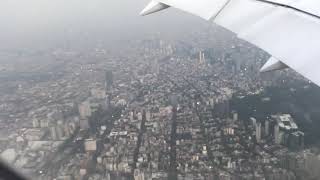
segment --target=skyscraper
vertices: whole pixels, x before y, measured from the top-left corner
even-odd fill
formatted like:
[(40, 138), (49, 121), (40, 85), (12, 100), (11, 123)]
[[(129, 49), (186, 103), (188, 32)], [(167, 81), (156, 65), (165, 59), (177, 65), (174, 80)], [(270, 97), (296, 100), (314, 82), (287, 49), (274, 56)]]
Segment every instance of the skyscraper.
[(238, 113), (237, 112), (233, 112), (233, 120), (236, 121), (238, 120)]
[(86, 118), (90, 116), (91, 116), (92, 112), (91, 110), (90, 103), (89, 101), (85, 101), (78, 106), (79, 112), (81, 118)]
[(40, 127), (40, 123), (39, 119), (35, 118), (34, 117), (32, 123), (34, 128), (36, 128)]
[[(283, 114), (281, 115), (274, 115), (271, 117), (275, 120), (276, 124), (274, 128), (274, 131), (275, 143), (278, 144), (288, 145), (290, 140), (290, 133), (292, 138), (292, 132), (296, 132), (298, 131), (298, 127), (296, 123), (294, 121), (290, 114)], [(300, 136), (299, 133), (296, 135)]]
[(269, 134), (269, 125), (270, 127), (269, 122), (267, 119), (265, 122), (265, 136), (268, 136)]
[(250, 119), (252, 123), (252, 126), (255, 127), (257, 122), (257, 120), (253, 117), (250, 118)]
[(261, 124), (262, 123), (258, 122), (256, 124), (256, 140), (258, 143), (261, 142)]
[(199, 53), (199, 64), (204, 64), (205, 62), (205, 56), (203, 52), (201, 50)]
[(276, 144), (280, 144), (281, 142), (280, 131), (279, 133), (280, 129), (279, 131), (279, 126), (277, 123), (274, 128), (274, 134), (275, 142)]
[(52, 140), (57, 140), (57, 133), (56, 128), (57, 127), (54, 126), (50, 127), (50, 131)]
[(112, 85), (113, 85), (113, 72), (111, 70), (107, 70), (106, 72), (105, 83), (105, 87), (107, 91), (110, 90)]

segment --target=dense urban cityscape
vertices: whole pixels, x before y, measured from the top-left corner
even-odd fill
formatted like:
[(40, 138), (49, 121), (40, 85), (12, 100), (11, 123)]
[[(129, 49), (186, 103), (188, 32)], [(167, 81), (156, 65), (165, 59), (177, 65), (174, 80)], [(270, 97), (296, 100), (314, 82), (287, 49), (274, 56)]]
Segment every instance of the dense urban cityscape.
[[(299, 91), (292, 84), (303, 84), (302, 89), (317, 88), (291, 70), (272, 73), (260, 74), (259, 69), (267, 59), (268, 55), (247, 43), (233, 37), (227, 41), (228, 47), (224, 45), (216, 49), (211, 47), (206, 35), (192, 34), (192, 40), (184, 42), (162, 39), (160, 35), (154, 35), (143, 40), (128, 41), (121, 49), (97, 47), (85, 52), (74, 51), (67, 48), (55, 49), (48, 52), (33, 52), (1, 50), (0, 56), (3, 61), (0, 66), (0, 88), (1, 158), (14, 167), (19, 172), (33, 179), (50, 180), (100, 180), (130, 179), (139, 180), (159, 179), (196, 180), (236, 180), (240, 179), (271, 180), (279, 180), (320, 179), (320, 152), (317, 143), (306, 143), (305, 138), (309, 133), (304, 131), (299, 125), (302, 120), (288, 111), (259, 115), (254, 108), (247, 110), (249, 114), (258, 114), (246, 117), (235, 102), (239, 102), (250, 96), (260, 96), (259, 103), (271, 102), (272, 98), (262, 95), (268, 88), (288, 86), (291, 92)], [(18, 59), (19, 63), (9, 63), (11, 58)], [(305, 118), (311, 120), (306, 112)], [(251, 102), (252, 107), (258, 106)]]

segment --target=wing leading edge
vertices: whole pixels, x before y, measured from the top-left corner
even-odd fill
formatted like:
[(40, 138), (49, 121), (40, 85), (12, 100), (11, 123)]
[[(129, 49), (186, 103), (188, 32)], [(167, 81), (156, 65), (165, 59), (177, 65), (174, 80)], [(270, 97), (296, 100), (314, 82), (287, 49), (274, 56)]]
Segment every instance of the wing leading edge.
[[(264, 66), (260, 71), (267, 71), (280, 69), (288, 66), (304, 76), (319, 86), (320, 86), (320, 73), (319, 69), (320, 61), (316, 58), (320, 58), (320, 0), (154, 0), (149, 4), (149, 8), (160, 4), (164, 7), (174, 7), (201, 17), (207, 20), (212, 19), (213, 22), (224, 27), (237, 34), (238, 37), (247, 41), (259, 47), (273, 56)], [(152, 9), (148, 14), (153, 13)], [(154, 8), (158, 11), (160, 9)]]

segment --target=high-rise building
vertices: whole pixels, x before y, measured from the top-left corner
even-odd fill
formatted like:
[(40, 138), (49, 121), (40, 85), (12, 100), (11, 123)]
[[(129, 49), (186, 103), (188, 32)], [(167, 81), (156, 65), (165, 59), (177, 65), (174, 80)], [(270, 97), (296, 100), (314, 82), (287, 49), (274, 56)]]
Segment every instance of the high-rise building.
[(261, 124), (262, 123), (258, 122), (256, 124), (256, 140), (259, 144), (261, 141)]
[(64, 136), (65, 138), (64, 124), (60, 119), (57, 123), (56, 129), (57, 137), (60, 141)]
[(274, 128), (274, 134), (275, 142), (276, 144), (280, 144), (281, 142), (280, 131), (279, 126), (277, 123)]
[(133, 121), (134, 119), (134, 111), (131, 111), (130, 114), (130, 121)]
[(50, 132), (52, 140), (57, 140), (58, 139), (57, 135), (56, 128), (57, 127), (53, 126), (51, 127), (50, 128)]
[(112, 85), (113, 85), (113, 72), (111, 70), (107, 70), (106, 72), (105, 83), (105, 87), (108, 92), (110, 90)]
[(39, 119), (35, 118), (34, 118), (32, 122), (33, 124), (33, 128), (37, 128), (40, 127), (40, 123)]
[(202, 63), (205, 63), (205, 55), (206, 54), (202, 53)]
[(202, 152), (204, 156), (205, 155), (206, 157), (207, 153), (207, 148), (204, 144)]
[(295, 131), (297, 132), (292, 132), (289, 136), (289, 140), (288, 144), (289, 148), (293, 149), (294, 150), (298, 150), (303, 148), (304, 146), (304, 133), (300, 131)]
[(40, 121), (40, 126), (41, 128), (45, 128), (49, 127), (49, 120), (46, 118), (42, 119)]
[(236, 121), (238, 120), (238, 113), (237, 112), (233, 112), (233, 120)]
[(272, 116), (276, 124), (274, 128), (274, 132), (275, 142), (276, 144), (290, 145), (292, 139), (295, 139), (294, 136), (300, 136), (300, 133), (295, 133), (293, 132), (298, 132), (298, 127), (291, 116), (292, 115), (286, 114), (282, 114), (284, 115), (276, 115)]
[(200, 64), (204, 64), (205, 62), (205, 56), (203, 52), (201, 50), (199, 53), (199, 59), (198, 63)]
[(268, 136), (269, 134), (270, 123), (269, 120), (266, 120), (265, 123), (265, 135)]
[(90, 103), (89, 101), (86, 101), (84, 102), (79, 105), (79, 109), (80, 117), (82, 118), (86, 118), (90, 116), (91, 116), (92, 113)]
[(107, 110), (108, 109), (111, 107), (111, 96), (110, 95), (106, 95), (105, 100), (104, 108)]
[(250, 119), (252, 123), (252, 126), (255, 127), (256, 125), (257, 120), (253, 117), (250, 118)]
[(140, 169), (135, 169), (134, 172), (134, 180), (144, 180), (145, 179), (144, 174), (145, 173), (139, 170)]
[(138, 114), (137, 112), (137, 117), (139, 121), (142, 121), (143, 115), (140, 111)]

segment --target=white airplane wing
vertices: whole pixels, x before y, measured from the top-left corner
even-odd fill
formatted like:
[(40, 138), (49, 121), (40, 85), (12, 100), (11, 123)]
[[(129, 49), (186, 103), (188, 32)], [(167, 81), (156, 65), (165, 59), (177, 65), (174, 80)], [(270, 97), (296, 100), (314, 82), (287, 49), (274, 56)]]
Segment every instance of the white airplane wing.
[(261, 71), (270, 71), (290, 67), (316, 84), (320, 87), (320, 0), (152, 0), (150, 4), (141, 12), (141, 15), (147, 15), (167, 8), (172, 7), (197, 15), (207, 20), (211, 19), (217, 24), (237, 34), (238, 37), (247, 41), (259, 47), (267, 52), (272, 56), (268, 62), (262, 67)]

